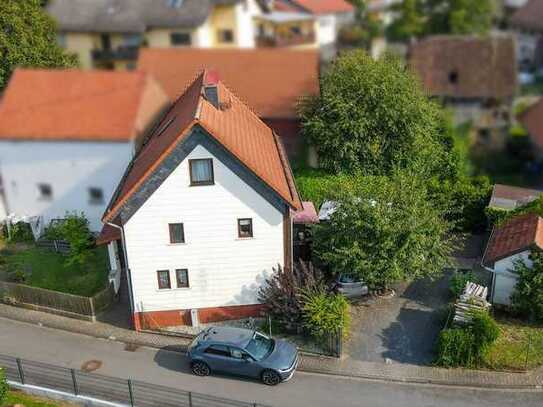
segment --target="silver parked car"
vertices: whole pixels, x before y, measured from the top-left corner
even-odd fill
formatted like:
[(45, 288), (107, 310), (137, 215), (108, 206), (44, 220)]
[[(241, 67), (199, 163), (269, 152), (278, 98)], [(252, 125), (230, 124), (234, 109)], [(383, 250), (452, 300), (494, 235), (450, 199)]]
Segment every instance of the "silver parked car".
[(349, 275), (344, 274), (340, 274), (337, 278), (335, 282), (335, 287), (336, 291), (344, 295), (349, 298), (354, 298), (363, 296), (368, 294), (369, 291), (368, 286), (357, 278)]
[(246, 329), (229, 327), (212, 327), (203, 331), (197, 336), (189, 347), (188, 353), (191, 363), (192, 372), (199, 376), (207, 376), (213, 371), (260, 379), (265, 385), (275, 385), (292, 377), (297, 366), (299, 358), (297, 348), (292, 344), (284, 340), (272, 339), (256, 331)]

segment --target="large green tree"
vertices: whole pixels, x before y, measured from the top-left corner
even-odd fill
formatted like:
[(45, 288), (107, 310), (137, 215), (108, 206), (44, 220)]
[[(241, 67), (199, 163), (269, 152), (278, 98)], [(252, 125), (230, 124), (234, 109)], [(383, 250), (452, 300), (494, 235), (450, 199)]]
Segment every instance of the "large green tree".
[(392, 282), (439, 275), (447, 264), (453, 246), (449, 237), (449, 224), (442, 218), (440, 209), (433, 204), (426, 191), (425, 186), (418, 177), (404, 172), (395, 174), (390, 177), (364, 177), (356, 190), (340, 198), (338, 209), (331, 216), (330, 221), (316, 227), (314, 235), (314, 250), (319, 259), (328, 265), (333, 273), (355, 274), (373, 288), (387, 288)]
[(393, 7), (398, 16), (390, 25), (387, 29), (387, 34), (392, 40), (399, 41), (407, 41), (420, 36), (424, 33), (426, 25), (426, 19), (424, 16), (423, 6), (421, 0), (405, 0)]
[(57, 45), (57, 35), (54, 21), (46, 13), (43, 9), (40, 0), (0, 0), (0, 90), (5, 87), (14, 69), (19, 66), (24, 67), (52, 68), (59, 67), (73, 67), (76, 63), (75, 57), (66, 55), (62, 49)]
[(306, 99), (301, 108), (302, 132), (318, 153), (320, 166), (330, 172), (361, 173), (365, 175), (386, 175), (396, 168), (416, 168), (427, 176), (443, 171), (444, 162), (449, 161), (448, 152), (442, 138), (442, 112), (439, 106), (428, 99), (422, 90), (417, 79), (395, 57), (387, 56), (377, 61), (362, 51), (353, 51), (340, 56), (324, 74), (321, 80), (321, 94), (317, 97)]

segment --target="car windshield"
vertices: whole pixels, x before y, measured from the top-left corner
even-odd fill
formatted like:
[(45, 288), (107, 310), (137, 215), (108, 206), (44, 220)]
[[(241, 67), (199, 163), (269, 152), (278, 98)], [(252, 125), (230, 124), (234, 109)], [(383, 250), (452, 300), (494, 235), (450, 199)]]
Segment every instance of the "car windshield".
[(253, 337), (247, 345), (245, 349), (254, 357), (258, 360), (262, 360), (263, 359), (272, 352), (274, 344), (273, 340), (255, 331)]
[(349, 275), (342, 274), (341, 276), (340, 274), (339, 281), (341, 283), (354, 283), (359, 282), (357, 278), (353, 276)]

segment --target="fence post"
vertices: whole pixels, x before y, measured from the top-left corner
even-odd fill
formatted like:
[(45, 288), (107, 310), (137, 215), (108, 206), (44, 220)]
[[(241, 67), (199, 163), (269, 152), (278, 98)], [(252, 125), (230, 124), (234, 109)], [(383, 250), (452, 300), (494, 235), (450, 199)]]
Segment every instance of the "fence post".
[(192, 407), (193, 406), (192, 401), (192, 392), (189, 391), (188, 393), (189, 407)]
[(79, 391), (76, 378), (76, 374), (74, 369), (70, 369), (71, 371), (72, 381), (73, 383), (74, 395), (77, 396), (79, 395)]
[(342, 348), (343, 344), (342, 339), (343, 339), (342, 328), (339, 328), (339, 329), (337, 333), (337, 356), (340, 357), (341, 357), (342, 353)]
[(130, 404), (132, 407), (134, 407), (134, 400), (133, 389), (132, 382), (129, 378), (128, 380), (128, 388), (129, 392)]
[(19, 376), (21, 384), (25, 385), (25, 381), (24, 372), (22, 367), (22, 363), (20, 358), (16, 358), (16, 361), (18, 369)]

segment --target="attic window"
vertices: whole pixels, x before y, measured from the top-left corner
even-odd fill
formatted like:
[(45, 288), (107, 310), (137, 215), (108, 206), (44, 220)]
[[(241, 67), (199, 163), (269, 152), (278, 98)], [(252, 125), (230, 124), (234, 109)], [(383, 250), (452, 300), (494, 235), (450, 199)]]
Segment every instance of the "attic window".
[(458, 82), (458, 76), (459, 76), (457, 71), (455, 70), (454, 70), (449, 73), (449, 83), (453, 84), (457, 84)]
[(184, 0), (168, 0), (168, 6), (172, 8), (180, 8), (183, 4)]

